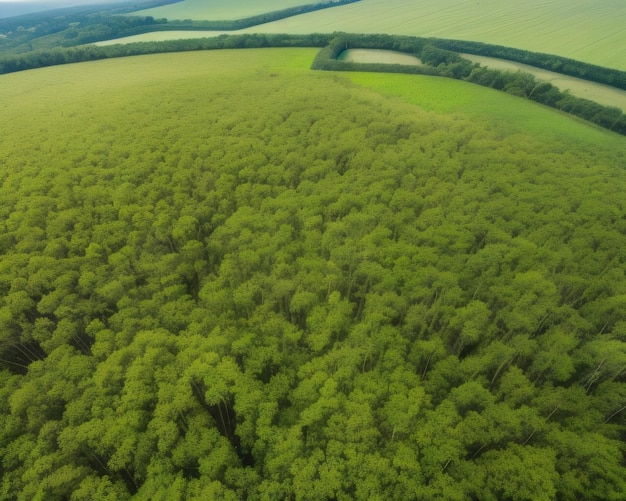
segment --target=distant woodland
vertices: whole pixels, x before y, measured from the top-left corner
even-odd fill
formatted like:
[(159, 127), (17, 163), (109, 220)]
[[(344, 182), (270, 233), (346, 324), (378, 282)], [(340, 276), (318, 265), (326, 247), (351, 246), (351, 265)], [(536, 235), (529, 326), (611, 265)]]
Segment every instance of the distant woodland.
[(621, 500), (626, 492), (626, 160), (623, 149), (503, 133), (463, 117), (438, 115), (348, 84), (341, 76), (324, 73), (265, 72), (255, 67), (244, 72), (212, 73), (137, 87), (121, 82), (107, 92), (63, 99), (64, 105), (9, 105), (15, 117), (4, 124), (0, 145), (0, 449), (2, 472), (0, 499), (41, 500), (207, 499), (388, 500)]
[(329, 0), (282, 9), (240, 19), (226, 20), (210, 20), (204, 21), (156, 19), (151, 16), (123, 15), (140, 9), (144, 9), (175, 2), (167, 0), (149, 0), (139, 4), (122, 3), (118, 5), (88, 5), (35, 13), (0, 19), (0, 54), (17, 54), (60, 47), (72, 47), (100, 41), (157, 31), (190, 30), (223, 31), (234, 31), (298, 15), (357, 2), (361, 0)]

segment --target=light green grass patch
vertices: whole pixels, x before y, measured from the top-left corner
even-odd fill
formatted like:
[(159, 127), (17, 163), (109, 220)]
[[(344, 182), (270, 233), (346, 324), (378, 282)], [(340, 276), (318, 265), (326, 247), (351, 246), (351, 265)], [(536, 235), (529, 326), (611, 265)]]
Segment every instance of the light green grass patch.
[(233, 31), (157, 31), (113, 39), (103, 41), (95, 42), (94, 45), (103, 46), (141, 42), (154, 42), (186, 39), (205, 38), (214, 37), (223, 34), (233, 34)]
[(508, 95), (498, 91), (451, 79), (419, 75), (349, 72), (347, 76), (353, 83), (364, 86), (386, 95), (399, 97), (422, 108), (440, 113), (457, 113), (468, 116), (500, 131), (504, 134), (524, 133), (561, 140), (588, 143), (599, 145), (624, 145), (624, 138), (576, 118), (525, 99)]
[(342, 52), (338, 59), (346, 62), (367, 63), (391, 64), (412, 65), (422, 65), (420, 59), (412, 55), (389, 50), (367, 49), (347, 49)]
[(626, 53), (623, 49), (626, 44), (626, 2), (599, 2), (595, 0), (530, 0), (522, 2), (504, 2), (500, 0), (485, 0), (460, 2), (456, 0), (427, 0), (412, 2), (404, 0), (363, 0), (354, 4), (343, 6), (328, 12), (320, 11), (290, 19), (280, 20), (258, 28), (263, 31), (286, 32), (344, 31), (360, 33), (385, 33), (479, 41), (534, 51), (561, 55), (605, 66), (626, 69)]
[[(238, 73), (243, 77), (247, 73), (264, 69), (270, 71), (287, 71), (291, 73), (308, 73), (311, 62), (319, 50), (315, 48), (265, 48), (261, 49), (224, 49), (212, 51), (199, 51), (136, 56), (56, 66), (3, 75), (0, 76), (2, 91), (0, 102), (12, 100), (20, 96), (32, 102), (32, 92), (41, 97), (62, 99), (69, 94), (69, 101), (72, 95), (79, 97), (97, 92), (105, 92), (109, 89), (135, 86), (141, 83), (157, 86), (164, 82), (170, 82), (189, 77)], [(33, 102), (33, 107), (41, 106), (41, 102)], [(45, 71), (45, 79), (41, 78)]]

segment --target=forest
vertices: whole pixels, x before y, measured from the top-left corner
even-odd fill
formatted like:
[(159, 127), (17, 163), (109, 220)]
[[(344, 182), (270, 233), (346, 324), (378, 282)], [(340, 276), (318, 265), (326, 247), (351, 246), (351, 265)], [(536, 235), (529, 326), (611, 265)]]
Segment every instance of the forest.
[[(581, 122), (557, 136), (508, 131), (485, 117), (431, 112), (353, 84), (343, 74), (308, 70), (318, 49), (271, 49), (180, 53), (101, 61), (0, 76), (4, 120), (0, 140), (0, 447), (2, 500), (246, 499), (343, 500), (621, 500), (626, 489), (626, 159), (623, 138)], [(572, 121), (552, 110), (537, 108), (537, 119)]]

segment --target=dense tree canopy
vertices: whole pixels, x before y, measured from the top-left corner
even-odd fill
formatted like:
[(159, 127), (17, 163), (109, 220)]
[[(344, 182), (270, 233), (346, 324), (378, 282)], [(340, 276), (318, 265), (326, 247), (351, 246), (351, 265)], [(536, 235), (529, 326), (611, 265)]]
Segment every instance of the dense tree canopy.
[(622, 151), (501, 132), (459, 116), (436, 115), (353, 86), (329, 73), (268, 72), (262, 65), (232, 71), (216, 66), (198, 76), (176, 75), (152, 83), (121, 78), (109, 87), (105, 98), (97, 92), (34, 105), (8, 100), (0, 145), (0, 415), (1, 499), (91, 500), (96, 499), (442, 499), (457, 500), (622, 499), (626, 488), (623, 439), (626, 428), (626, 159)]

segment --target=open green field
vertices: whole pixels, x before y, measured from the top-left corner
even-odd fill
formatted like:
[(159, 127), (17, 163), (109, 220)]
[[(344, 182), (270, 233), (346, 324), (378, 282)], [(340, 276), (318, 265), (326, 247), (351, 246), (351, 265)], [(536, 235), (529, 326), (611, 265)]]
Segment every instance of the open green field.
[(134, 12), (133, 15), (150, 16), (157, 18), (166, 18), (170, 20), (182, 20), (186, 19), (197, 20), (228, 20), (245, 18), (265, 13), (313, 3), (309, 0), (276, 0), (271, 2), (263, 2), (256, 0), (185, 0), (172, 4)]
[(191, 30), (187, 31), (179, 30), (174, 30), (172, 31), (162, 31), (152, 32), (107, 40), (95, 42), (94, 45), (102, 46), (140, 42), (152, 42), (198, 38), (204, 38), (218, 36), (222, 34), (227, 34), (240, 33), (246, 30), (235, 31), (203, 31)]
[[(450, 0), (427, 0), (416, 2), (405, 0), (363, 0), (356, 3), (285, 19), (244, 30), (248, 32), (301, 33), (344, 31), (356, 33), (385, 33), (446, 38), (477, 41), (560, 55), (603, 66), (625, 70), (626, 64), (626, 3), (612, 0), (555, 0), (548, 2), (541, 0), (531, 0), (523, 2), (504, 2), (497, 0), (483, 0), (477, 2)], [(167, 34), (132, 37), (132, 41), (157, 40)], [(178, 19), (184, 17), (175, 13), (176, 9), (183, 9), (187, 1), (167, 7), (173, 11), (172, 18)], [(206, 13), (206, 20), (219, 18), (216, 11)], [(180, 37), (197, 37), (192, 33), (181, 33)], [(269, 10), (277, 10), (273, 5)]]
[(558, 140), (590, 140), (597, 146), (604, 144), (611, 148), (624, 141), (608, 134), (603, 129), (592, 126), (581, 128), (584, 122), (568, 115), (522, 98), (513, 97), (499, 92), (472, 84), (439, 77), (425, 77), (397, 74), (386, 74), (349, 72), (346, 76), (353, 82), (390, 96), (397, 96), (421, 107), (433, 111), (447, 113), (459, 113), (509, 134), (522, 132), (534, 134), (540, 137), (548, 137)]
[(51, 67), (0, 76), (0, 446), (2, 499), (91, 501), (166, 500), (469, 500), (621, 499), (626, 489), (623, 436), (626, 431), (626, 139), (531, 102), (460, 81), (422, 76), (310, 71), (317, 49), (242, 49), (161, 54)]

